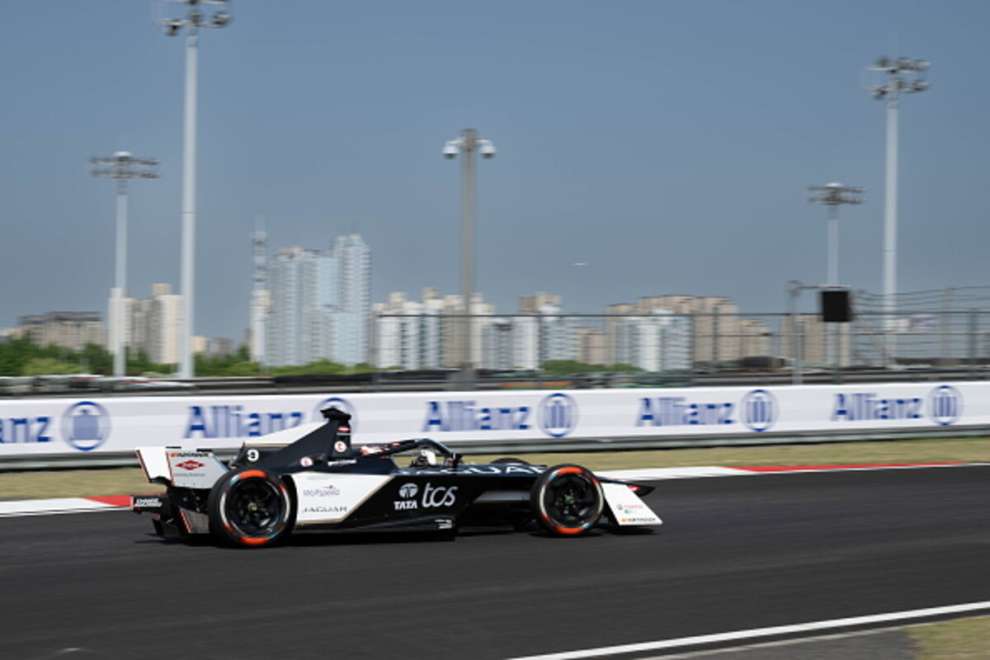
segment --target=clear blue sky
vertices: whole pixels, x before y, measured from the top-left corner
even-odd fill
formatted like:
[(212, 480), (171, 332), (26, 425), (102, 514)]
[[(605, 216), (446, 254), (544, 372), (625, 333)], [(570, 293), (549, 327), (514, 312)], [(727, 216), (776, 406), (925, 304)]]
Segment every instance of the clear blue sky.
[[(197, 334), (240, 336), (246, 324), (251, 268), (249, 233), (257, 214), (267, 217), (273, 246), (324, 247), (340, 232), (360, 231), (374, 250), (374, 299), (393, 289), (459, 288), (458, 166), (440, 157), (443, 141), (471, 125), (496, 142), (499, 157), (479, 164), (479, 287), (504, 311), (513, 311), (516, 296), (540, 290), (561, 292), (570, 311), (592, 311), (642, 295), (675, 292), (729, 295), (751, 312), (782, 310), (786, 279), (824, 279), (825, 210), (808, 204), (805, 186), (837, 179), (867, 188), (864, 206), (843, 209), (841, 279), (855, 287), (879, 290), (883, 200), (884, 110), (861, 89), (863, 67), (881, 53), (931, 59), (931, 92), (906, 98), (901, 115), (901, 289), (990, 283), (987, 265), (988, 222), (988, 3), (823, 2), (363, 2), (343, 3), (237, 0), (231, 28), (206, 33), (201, 41), (200, 166)], [(89, 178), (86, 158), (122, 148), (161, 159), (162, 180), (132, 186), (130, 291), (145, 296), (152, 281), (178, 282), (183, 58), (182, 39), (167, 39), (152, 23), (152, 3), (139, 0), (5, 3), (0, 65), (3, 96), (0, 126), (0, 326), (12, 325), (21, 314), (57, 309), (104, 310), (113, 272), (113, 199), (111, 182)]]

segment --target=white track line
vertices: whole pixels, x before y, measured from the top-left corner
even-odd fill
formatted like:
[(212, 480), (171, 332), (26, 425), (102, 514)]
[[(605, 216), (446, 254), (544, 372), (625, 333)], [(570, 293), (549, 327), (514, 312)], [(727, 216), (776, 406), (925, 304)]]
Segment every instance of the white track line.
[(808, 467), (796, 466), (782, 466), (782, 469), (760, 469), (761, 466), (733, 467), (714, 466), (630, 469), (595, 471), (595, 474), (610, 478), (630, 480), (655, 481), (674, 479), (738, 476), (763, 476), (828, 473), (833, 472), (859, 472), (948, 468), (990, 467), (990, 463), (980, 462), (956, 463), (911, 464), (903, 465), (891, 464)]
[(963, 614), (981, 611), (990, 611), (990, 601), (978, 602), (922, 609), (779, 626), (630, 644), (514, 658), (513, 660), (570, 660), (682, 648), (684, 647), (750, 640), (776, 636), (789, 635), (895, 622), (908, 621)]
[(754, 473), (739, 468), (712, 466), (698, 466), (696, 467), (647, 468), (615, 470), (595, 471), (595, 474), (611, 478), (633, 480), (664, 480), (673, 479), (753, 475)]
[(52, 499), (0, 501), (0, 518), (7, 517), (46, 515), (93, 512), (97, 511), (118, 510), (122, 508), (102, 502), (85, 498), (56, 498)]

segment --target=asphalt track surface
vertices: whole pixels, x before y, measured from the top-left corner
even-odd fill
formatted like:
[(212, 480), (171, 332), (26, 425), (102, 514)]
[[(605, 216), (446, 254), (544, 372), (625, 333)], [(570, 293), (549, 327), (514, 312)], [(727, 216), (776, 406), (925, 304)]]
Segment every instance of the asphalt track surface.
[(302, 536), (288, 546), (258, 551), (166, 542), (150, 535), (150, 520), (123, 512), (0, 519), (0, 658), (125, 657), (148, 658), (203, 657), (496, 658), (606, 646), (970, 602), (990, 600), (990, 467), (972, 467), (697, 479), (662, 482), (648, 500), (667, 523), (655, 534), (556, 539), (525, 533), (474, 533), (449, 542), (399, 536), (380, 537)]

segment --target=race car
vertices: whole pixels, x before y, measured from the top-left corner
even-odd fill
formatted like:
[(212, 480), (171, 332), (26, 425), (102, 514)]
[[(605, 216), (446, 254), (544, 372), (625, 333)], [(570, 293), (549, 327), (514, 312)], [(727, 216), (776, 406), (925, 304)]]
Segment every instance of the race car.
[[(209, 534), (222, 543), (252, 547), (269, 546), (298, 531), (433, 531), (451, 538), (461, 529), (482, 526), (511, 526), (518, 530), (541, 529), (554, 536), (580, 536), (597, 527), (650, 529), (663, 522), (640, 497), (652, 491), (652, 486), (604, 478), (579, 465), (542, 466), (507, 457), (485, 464), (470, 464), (440, 442), (425, 438), (358, 446), (351, 445), (350, 415), (336, 408), (322, 410), (325, 420), (281, 431), (245, 443), (235, 458), (227, 465), (210, 450), (186, 450), (175, 447), (138, 447), (137, 456), (149, 481), (167, 486), (164, 495), (133, 495), (131, 507), (135, 513), (150, 513), (157, 535), (190, 539)], [(405, 452), (416, 452), (409, 465), (401, 468), (394, 459)]]

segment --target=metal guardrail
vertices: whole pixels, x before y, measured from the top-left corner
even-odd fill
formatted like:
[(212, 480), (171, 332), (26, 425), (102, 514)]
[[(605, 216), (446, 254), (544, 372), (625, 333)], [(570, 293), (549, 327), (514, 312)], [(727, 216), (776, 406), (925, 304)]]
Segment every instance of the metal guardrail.
[[(661, 438), (627, 437), (609, 437), (561, 440), (498, 440), (479, 442), (445, 441), (447, 445), (467, 455), (501, 453), (505, 454), (622, 451), (725, 447), (836, 443), (917, 439), (982, 437), (990, 435), (990, 426), (954, 426), (928, 430), (906, 429), (875, 430), (852, 432), (769, 432), (754, 436), (666, 436)], [(111, 467), (133, 467), (139, 464), (133, 452), (92, 454), (83, 456), (76, 453), (0, 458), (0, 472), (106, 468)], [(232, 458), (236, 453), (236, 449), (216, 449), (216, 454), (222, 458)]]
[[(312, 376), (304, 378), (202, 378), (182, 382), (187, 386), (179, 389), (168, 386), (157, 389), (150, 384), (134, 389), (109, 389), (68, 384), (58, 386), (49, 381), (38, 387), (23, 383), (15, 388), (0, 388), (0, 400), (37, 397), (120, 396), (319, 394), (464, 390), (463, 382), (455, 377), (458, 372), (452, 370), (440, 372), (382, 372), (357, 378), (346, 376)], [(537, 372), (479, 372), (473, 389), (481, 391), (528, 389), (583, 389), (664, 387), (759, 386), (791, 384), (795, 379), (792, 368), (768, 370), (723, 367), (716, 369), (701, 369), (688, 372), (620, 373), (601, 372), (569, 375), (550, 375)], [(805, 384), (920, 382), (990, 380), (990, 364), (963, 366), (904, 366), (897, 369), (849, 368), (840, 372), (819, 368), (803, 368), (799, 379)]]

